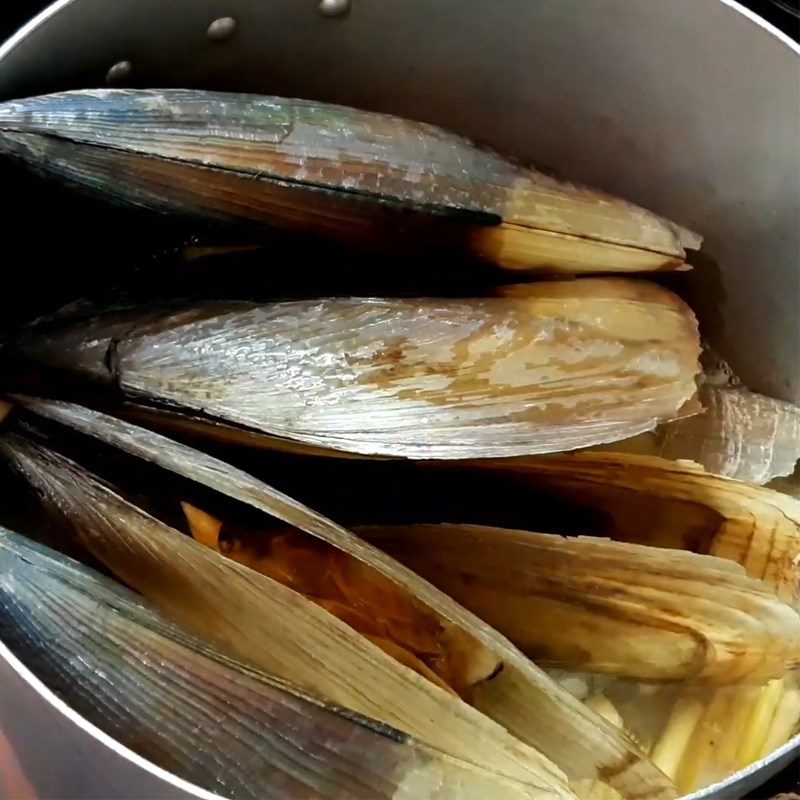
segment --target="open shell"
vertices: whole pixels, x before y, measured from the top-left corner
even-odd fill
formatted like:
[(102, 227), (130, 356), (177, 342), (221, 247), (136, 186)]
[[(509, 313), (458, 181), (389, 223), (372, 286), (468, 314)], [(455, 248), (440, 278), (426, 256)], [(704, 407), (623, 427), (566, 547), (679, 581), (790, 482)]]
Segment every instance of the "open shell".
[[(767, 583), (783, 601), (800, 609), (798, 586), (800, 555), (800, 502), (770, 489), (707, 473), (697, 464), (627, 453), (586, 452), (527, 459), (476, 462), (463, 470), (479, 482), (484, 478), (496, 493), (499, 486), (513, 487), (540, 500), (545, 497), (580, 510), (583, 521), (575, 533), (591, 531), (621, 541), (714, 555), (742, 565), (749, 576)], [(722, 779), (768, 755), (777, 746), (786, 742), (800, 717), (797, 687), (792, 673), (759, 686), (733, 686), (707, 690), (690, 689), (678, 695), (651, 755), (658, 766), (677, 782), (680, 792), (689, 793)], [(665, 698), (648, 688), (635, 700), (640, 717), (655, 717)], [(430, 480), (442, 469), (438, 465), (430, 471)]]
[(740, 563), (751, 577), (762, 580), (774, 589), (782, 600), (800, 609), (800, 502), (776, 491), (705, 472), (700, 466), (690, 462), (676, 462), (656, 457), (619, 453), (584, 452), (499, 462), (488, 460), (473, 464), (473, 469), (497, 476), (516, 484), (547, 491), (595, 514), (601, 523), (595, 532), (618, 540), (663, 547), (683, 549), (728, 559)]
[(347, 710), (328, 705), (295, 686), (233, 660), (170, 623), (146, 606), (140, 597), (78, 563), (0, 527), (0, 628), (4, 642), (73, 708), (117, 740), (167, 770), (207, 790), (232, 798), (353, 798), (394, 800), (424, 798), (484, 798), (492, 794), (524, 799), (535, 796), (525, 786), (448, 757), (411, 739), (407, 734)]
[(453, 219), (444, 236), (508, 269), (583, 271), (632, 271), (676, 268), (683, 263), (686, 247), (699, 247), (700, 237), (629, 203), (583, 187), (561, 182), (514, 164), (438, 128), (385, 115), (303, 100), (183, 90), (96, 90), (65, 93), (14, 101), (0, 106), (0, 148), (41, 170), (114, 201), (207, 218), (253, 222), (378, 242), (395, 228), (404, 227), (403, 235), (390, 235), (391, 242), (400, 242), (416, 224), (407, 212)]
[(680, 415), (695, 392), (699, 347), (696, 321), (688, 307), (673, 294), (652, 284), (620, 279), (587, 279), (569, 282), (545, 282), (516, 290), (511, 296), (462, 300), (423, 300), (336, 298), (260, 305), (215, 303), (179, 311), (137, 310), (85, 319), (71, 324), (58, 321), (36, 327), (18, 343), (22, 354), (41, 363), (109, 383), (131, 397), (170, 405), (303, 445), (374, 456), (445, 459), (520, 455), (566, 450), (620, 439), (652, 429), (658, 422)]
[[(556, 685), (494, 630), (395, 561), (333, 523), (228, 464), (128, 423), (70, 404), (36, 400), (23, 402), (39, 413), (264, 512), (338, 547), (410, 592), (447, 623), (458, 627), (503, 662), (502, 673), (476, 687), (474, 709), (396, 662), (337, 619), (286, 587), (218, 555), (153, 519), (70, 462), (18, 437), (5, 437), (3, 448), (37, 487), (76, 522), (81, 539), (97, 556), (185, 625), (230, 649), (246, 660), (271, 670), (288, 669), (295, 680), (302, 673), (324, 696), (403, 730), (422, 742), (543, 790), (558, 784), (558, 773), (529, 744), (560, 765), (571, 779), (603, 778), (626, 797), (667, 797), (673, 794), (669, 784), (622, 733), (596, 716)], [(225, 585), (225, 603), (217, 603), (221, 585)]]
[(743, 568), (729, 561), (682, 551), (643, 546), (584, 536), (574, 538), (484, 526), (447, 524), (355, 528), (356, 532), (428, 580), (497, 629), (540, 665), (554, 665), (645, 680), (692, 680), (714, 684), (757, 683), (780, 677), (800, 662), (800, 616), (760, 582), (746, 576)]

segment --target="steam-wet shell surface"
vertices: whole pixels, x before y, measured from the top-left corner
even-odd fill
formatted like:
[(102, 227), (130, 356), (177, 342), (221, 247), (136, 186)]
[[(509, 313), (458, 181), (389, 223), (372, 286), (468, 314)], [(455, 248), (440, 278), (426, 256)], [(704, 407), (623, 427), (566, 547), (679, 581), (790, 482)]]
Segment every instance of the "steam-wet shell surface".
[(263, 305), (213, 304), (173, 313), (143, 312), (93, 318), (71, 326), (37, 329), (19, 347), (27, 356), (53, 366), (115, 383), (124, 393), (184, 408), (304, 444), (364, 454), (426, 458), (495, 457), (566, 450), (621, 439), (651, 429), (660, 421), (675, 417), (694, 393), (699, 349), (696, 322), (690, 310), (674, 295), (651, 284), (612, 279), (588, 279), (572, 283), (539, 283), (512, 296), (469, 300), (397, 300), (338, 298)]
[(610, 541), (593, 537), (563, 537), (526, 531), (471, 525), (414, 525), (356, 528), (356, 532), (427, 579), (502, 632), (540, 665), (554, 665), (645, 680), (693, 680), (715, 684), (758, 683), (781, 677), (800, 661), (800, 616), (762, 583), (747, 577), (742, 567), (726, 560), (686, 552)]
[[(183, 180), (191, 180), (188, 172), (170, 175), (172, 161), (239, 175), (241, 179), (216, 199), (234, 216), (252, 217), (246, 184), (277, 180), (301, 187), (323, 187), (338, 193), (406, 204), (421, 209), (457, 209), (491, 215), (517, 226), (601, 241), (668, 256), (657, 262), (645, 260), (644, 269), (681, 264), (685, 247), (699, 247), (699, 237), (638, 207), (587, 188), (558, 182), (532, 170), (526, 170), (438, 128), (389, 116), (301, 100), (180, 90), (98, 90), (58, 94), (11, 102), (0, 107), (0, 146), (37, 166), (112, 195), (131, 195), (124, 186), (115, 185), (115, 176), (152, 188), (145, 204), (159, 198), (176, 209), (190, 197), (169, 196)], [(205, 177), (197, 176), (194, 189), (203, 191), (204, 180), (216, 181), (209, 169)], [(55, 139), (68, 143), (60, 151)], [(137, 163), (142, 164), (142, 174), (136, 177)], [(245, 192), (238, 200), (235, 185)], [(106, 155), (90, 154), (90, 150), (106, 151)]]
[(696, 464), (633, 454), (598, 452), (584, 452), (502, 462), (487, 460), (475, 463), (473, 468), (515, 484), (547, 491), (597, 515), (602, 522), (598, 533), (618, 540), (663, 547), (684, 549), (728, 559), (744, 566), (749, 576), (764, 581), (783, 601), (800, 610), (800, 501), (775, 491), (709, 473)]
[(341, 798), (482, 798), (487, 792), (522, 798), (527, 796), (520, 788), (498, 780), (466, 764), (448, 760), (414, 742), (406, 734), (347, 710), (328, 707), (293, 687), (229, 659), (154, 613), (134, 594), (73, 561), (0, 528), (0, 628), (4, 641), (45, 683), (88, 720), (152, 762), (201, 787), (227, 797)]
[(661, 426), (656, 432), (654, 447), (658, 455), (668, 458), (695, 460), (711, 472), (761, 484), (779, 476), (791, 475), (800, 457), (800, 408), (790, 403), (778, 400), (740, 388), (706, 386), (701, 389), (700, 398), (706, 410), (702, 414)]
[(498, 220), (490, 215), (442, 207), (401, 203), (388, 198), (371, 198), (363, 195), (337, 192), (326, 187), (306, 186), (277, 179), (258, 178), (229, 171), (106, 148), (77, 146), (69, 140), (18, 132), (0, 134), (0, 150), (14, 155), (44, 175), (54, 174), (71, 187), (88, 190), (102, 199), (135, 207), (228, 224), (275, 225), (300, 232), (310, 231), (368, 245), (404, 249), (411, 240), (469, 249), (467, 222), (475, 225), (496, 224)]
[[(364, 670), (361, 666), (353, 708), (370, 702), (371, 716), (383, 719), (388, 710), (405, 721), (398, 725), (420, 740), (445, 741), (471, 754), (472, 762), (502, 764), (538, 785), (549, 774), (549, 786), (558, 785), (561, 774), (519, 739), (540, 750), (574, 779), (601, 778), (626, 797), (652, 800), (674, 796), (674, 788), (623, 733), (594, 714), (549, 679), (492, 628), (401, 565), (326, 518), (244, 472), (209, 455), (107, 415), (69, 403), (17, 398), (27, 408), (243, 503), (332, 544), (359, 559), (415, 596), (448, 623), (458, 626), (505, 663), (502, 673), (479, 687), (475, 700), (476, 707), (518, 737), (509, 741), (497, 726), (477, 719), (464, 708), (453, 718), (455, 699), (431, 685), (425, 693), (439, 696), (437, 712), (419, 708), (420, 697), (402, 701), (408, 690), (401, 684), (388, 686), (385, 677), (370, 677), (371, 694), (363, 694)], [(60, 458), (9, 442), (4, 449), (46, 496), (58, 501), (80, 524), (88, 517), (103, 521), (105, 543), (125, 557), (121, 563), (129, 573), (131, 547), (159, 569), (133, 570), (133, 576), (168, 597), (175, 578), (153, 581), (146, 578), (163, 570), (183, 573), (180, 582), (208, 581), (208, 567), (196, 567), (186, 558), (169, 558), (164, 554), (178, 546), (185, 551), (192, 543), (165, 538), (160, 549), (150, 548), (142, 537), (142, 526), (155, 530), (143, 513), (94, 481), (90, 502), (81, 501), (75, 490), (92, 478)], [(218, 558), (209, 588), (214, 615), (225, 614), (230, 623), (223, 628), (226, 636), (234, 635), (254, 656), (275, 658), (278, 641), (253, 635), (275, 623), (291, 631), (287, 642), (297, 646), (298, 620), (286, 616), (285, 607), (276, 614), (265, 614), (261, 604), (248, 625), (232, 602), (229, 585), (226, 604), (213, 604), (220, 593), (221, 572), (236, 570), (236, 565)], [(352, 669), (353, 653), (364, 652), (364, 642), (350, 642), (343, 669), (334, 669), (326, 658), (322, 678), (339, 689)], [(185, 609), (208, 628), (210, 616), (198, 607), (198, 594), (192, 594)], [(129, 517), (127, 525), (104, 513), (97, 492)], [(336, 639), (347, 638), (337, 620), (336, 633), (314, 644), (323, 653)], [(292, 666), (291, 677), (317, 665), (305, 657), (309, 651), (301, 648), (304, 660)], [(210, 557), (206, 548), (199, 546), (191, 561)], [(247, 585), (266, 579), (248, 570)], [(406, 679), (418, 684), (419, 676), (407, 672)], [(452, 720), (444, 723), (443, 710)], [(251, 588), (246, 599), (252, 604)]]
[(18, 437), (8, 436), (0, 445), (76, 539), (125, 583), (141, 592), (156, 608), (187, 629), (244, 662), (307, 688), (319, 697), (405, 731), (445, 757), (471, 763), (501, 782), (509, 781), (531, 798), (570, 797), (564, 775), (553, 763), (478, 711), (404, 666), (310, 600), (284, 586), (224, 558), (144, 512), (70, 460)]

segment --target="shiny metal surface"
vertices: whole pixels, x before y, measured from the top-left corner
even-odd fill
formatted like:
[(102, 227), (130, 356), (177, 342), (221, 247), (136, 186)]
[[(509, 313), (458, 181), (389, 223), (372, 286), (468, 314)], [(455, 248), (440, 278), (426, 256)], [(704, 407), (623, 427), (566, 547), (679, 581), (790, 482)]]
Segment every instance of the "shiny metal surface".
[[(325, 16), (314, 0), (59, 0), (0, 49), (0, 96), (9, 97), (81, 86), (103, 86), (111, 66), (129, 60), (131, 74), (114, 79), (135, 86), (190, 86), (306, 96), (404, 115), (439, 124), (571, 177), (619, 194), (702, 232), (707, 239), (693, 275), (693, 299), (710, 340), (751, 388), (800, 403), (800, 48), (730, 0), (646, 3), (633, 0), (495, 0), (488, 15), (485, 3), (462, 0), (356, 0), (345, 16)], [(790, 760), (800, 747), (796, 740), (762, 764), (695, 797), (733, 799), (756, 787)], [(137, 767), (119, 796), (157, 796), (158, 778)], [(209, 26), (225, 16), (236, 20), (236, 33), (223, 41), (209, 41)], [(164, 784), (164, 796), (175, 796), (175, 788)], [(126, 755), (112, 756), (132, 770)], [(35, 700), (45, 710), (48, 699)]]

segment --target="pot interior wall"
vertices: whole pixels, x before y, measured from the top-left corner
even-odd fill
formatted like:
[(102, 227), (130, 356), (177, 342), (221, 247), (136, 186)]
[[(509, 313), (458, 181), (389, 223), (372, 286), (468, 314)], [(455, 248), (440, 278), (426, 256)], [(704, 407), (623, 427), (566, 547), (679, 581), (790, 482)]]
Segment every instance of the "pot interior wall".
[[(707, 241), (684, 288), (700, 316), (705, 335), (751, 388), (800, 403), (800, 75), (798, 51), (721, 0), (661, 3), (626, 0), (495, 0), (490, 6), (469, 0), (354, 0), (349, 13), (338, 18), (320, 15), (315, 0), (76, 0), (66, 2), (19, 41), (0, 50), (0, 98), (105, 84), (108, 68), (123, 60), (131, 61), (131, 86), (191, 86), (308, 97), (400, 114), (442, 125), (558, 174), (623, 196), (698, 230)], [(1, 325), (34, 312), (68, 288), (78, 295), (100, 268), (110, 270), (144, 257), (161, 234), (159, 226), (123, 215), (42, 185), (0, 164), (8, 201), (3, 214), (6, 273), (20, 283), (13, 296), (5, 291)], [(237, 20), (236, 34), (222, 43), (208, 40), (207, 27), (220, 16)], [(763, 781), (763, 773), (718, 796), (733, 797)]]

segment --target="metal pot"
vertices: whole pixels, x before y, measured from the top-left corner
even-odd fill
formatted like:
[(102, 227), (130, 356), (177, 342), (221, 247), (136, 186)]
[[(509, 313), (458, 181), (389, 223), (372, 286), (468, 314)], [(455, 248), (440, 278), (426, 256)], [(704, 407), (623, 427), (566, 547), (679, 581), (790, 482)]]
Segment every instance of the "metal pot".
[[(115, 82), (128, 85), (193, 86), (310, 97), (399, 114), (439, 124), (562, 174), (628, 198), (704, 233), (706, 241), (692, 278), (691, 295), (709, 340), (751, 388), (800, 404), (800, 47), (732, 0), (647, 3), (630, 0), (496, 0), (491, 4), (462, 0), (280, 0), (58, 0), (0, 47), (0, 96), (7, 97)], [(0, 703), (19, 708), (10, 725), (22, 737), (35, 736), (41, 753), (69, 753), (74, 769), (107, 782), (82, 785), (77, 796), (157, 797), (208, 796), (142, 760), (109, 739), (57, 701), (5, 648), (0, 647)], [(762, 762), (692, 798), (737, 798), (762, 783), (799, 753), (798, 738)], [(46, 774), (45, 759), (30, 774)], [(54, 779), (54, 795), (64, 790)]]

